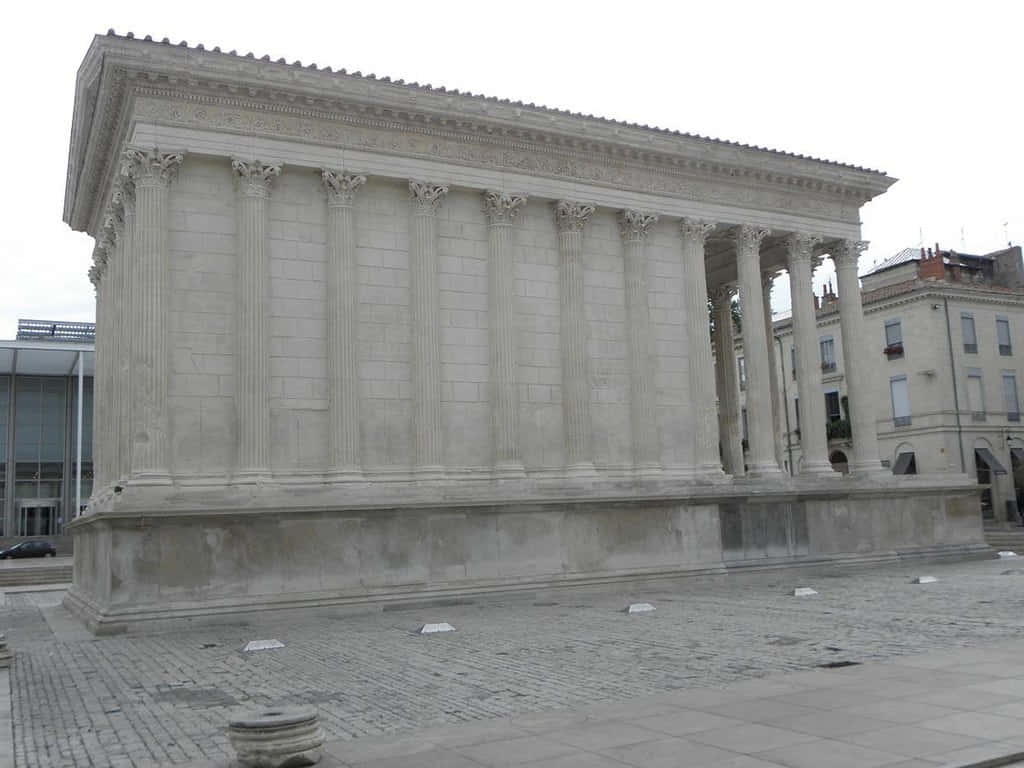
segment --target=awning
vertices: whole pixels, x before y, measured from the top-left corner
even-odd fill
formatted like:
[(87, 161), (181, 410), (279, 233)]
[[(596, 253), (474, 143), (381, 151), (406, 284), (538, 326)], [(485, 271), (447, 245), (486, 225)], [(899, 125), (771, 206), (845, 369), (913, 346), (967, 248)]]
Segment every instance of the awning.
[(898, 455), (896, 462), (893, 468), (893, 475), (900, 475), (909, 474), (908, 470), (915, 457), (914, 452), (903, 452)]
[(1011, 447), (1010, 451), (1013, 458), (1017, 460), (1018, 463), (1024, 465), (1024, 449), (1021, 448)]
[(988, 448), (981, 447), (975, 449), (976, 456), (980, 456), (982, 460), (994, 474), (1001, 475), (1007, 474), (1006, 470)]

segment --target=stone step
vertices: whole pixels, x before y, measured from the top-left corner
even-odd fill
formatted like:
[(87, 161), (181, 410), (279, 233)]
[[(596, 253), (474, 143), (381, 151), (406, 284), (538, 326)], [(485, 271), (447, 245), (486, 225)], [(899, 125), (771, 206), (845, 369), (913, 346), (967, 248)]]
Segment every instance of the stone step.
[(62, 583), (72, 582), (72, 567), (68, 565), (41, 567), (1, 569), (0, 574), (0, 588), (14, 586)]

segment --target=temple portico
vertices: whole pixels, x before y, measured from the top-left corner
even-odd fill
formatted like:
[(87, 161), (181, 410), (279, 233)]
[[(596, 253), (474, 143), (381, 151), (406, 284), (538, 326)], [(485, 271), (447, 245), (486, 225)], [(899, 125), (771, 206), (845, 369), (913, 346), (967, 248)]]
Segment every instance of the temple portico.
[[(828, 467), (822, 398), (801, 396), (804, 465), (796, 478), (783, 471), (769, 304), (774, 274), (790, 271), (800, 394), (821, 389), (811, 281), (814, 260), (828, 253), (837, 259), (844, 343), (863, 326), (855, 260), (863, 248), (858, 209), (894, 182), (877, 171), (399, 82), (110, 35), (96, 38), (80, 70), (64, 219), (97, 239), (91, 277), (97, 289), (97, 472), (88, 512), (69, 526), (76, 536), (75, 584), (67, 601), (97, 629), (257, 608), (344, 603), (798, 562), (884, 551), (966, 551), (980, 545), (959, 481), (933, 477), (897, 482), (880, 476), (871, 423), (855, 422), (856, 473), (841, 478)], [(738, 295), (746, 353), (748, 458), (745, 465), (731, 309)], [(850, 402), (864, 397), (863, 368), (850, 381)]]

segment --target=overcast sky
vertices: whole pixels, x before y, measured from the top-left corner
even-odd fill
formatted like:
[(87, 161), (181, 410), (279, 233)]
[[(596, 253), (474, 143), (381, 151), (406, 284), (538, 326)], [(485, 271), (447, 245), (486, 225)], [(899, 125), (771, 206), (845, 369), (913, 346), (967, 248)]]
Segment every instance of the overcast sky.
[[(61, 221), (76, 70), (93, 36), (108, 29), (271, 56), (460, 89), (796, 152), (883, 170), (901, 180), (862, 211), (863, 237), (873, 243), (861, 262), (862, 271), (904, 247), (936, 243), (967, 252), (987, 252), (1024, 239), (1024, 165), (1020, 39), (1024, 5), (1016, 2), (760, 2), (640, 3), (395, 1), (311, 3), (113, 2), (19, 3), (7, 9), (0, 73), (6, 118), (0, 122), (4, 177), (0, 190), (0, 338), (14, 338), (17, 318), (93, 320), (95, 299), (86, 275), (93, 242)], [(788, 287), (780, 280), (773, 301), (776, 310), (788, 310)], [(817, 284), (828, 278), (828, 264), (816, 273)]]

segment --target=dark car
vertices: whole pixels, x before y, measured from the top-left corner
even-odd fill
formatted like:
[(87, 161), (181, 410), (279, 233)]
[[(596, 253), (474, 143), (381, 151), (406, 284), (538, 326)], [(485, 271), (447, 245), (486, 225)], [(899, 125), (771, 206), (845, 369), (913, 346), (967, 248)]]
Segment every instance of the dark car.
[(40, 540), (27, 540), (19, 543), (0, 551), (0, 559), (14, 558), (56, 556), (56, 551), (52, 544), (46, 541)]

